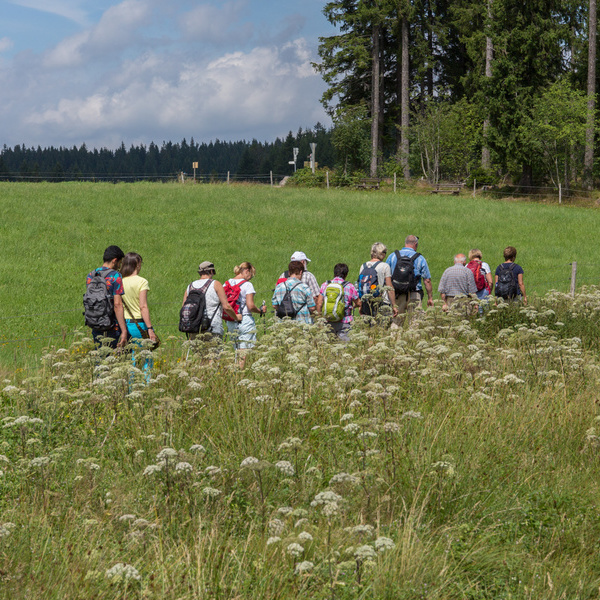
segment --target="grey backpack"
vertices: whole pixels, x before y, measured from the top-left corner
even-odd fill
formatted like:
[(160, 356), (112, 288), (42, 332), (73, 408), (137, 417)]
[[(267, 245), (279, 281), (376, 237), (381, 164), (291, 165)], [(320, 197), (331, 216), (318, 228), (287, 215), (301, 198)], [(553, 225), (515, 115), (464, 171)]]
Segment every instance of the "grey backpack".
[(109, 269), (105, 270), (95, 271), (93, 276), (87, 287), (86, 291), (83, 296), (85, 324), (93, 329), (105, 331), (113, 328), (116, 324), (116, 319), (114, 311), (114, 297), (109, 293), (107, 285), (106, 278), (116, 272), (113, 270)]

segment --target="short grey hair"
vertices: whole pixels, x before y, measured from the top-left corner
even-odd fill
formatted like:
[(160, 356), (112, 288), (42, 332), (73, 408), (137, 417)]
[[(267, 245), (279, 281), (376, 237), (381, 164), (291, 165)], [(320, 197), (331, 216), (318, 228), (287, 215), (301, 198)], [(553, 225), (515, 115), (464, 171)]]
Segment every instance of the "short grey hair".
[(377, 242), (372, 245), (371, 250), (371, 258), (376, 258), (382, 261), (387, 253), (387, 248), (382, 242)]
[(463, 253), (459, 253), (454, 256), (454, 264), (460, 264), (464, 265), (466, 261), (466, 257)]
[(419, 241), (418, 237), (414, 235), (408, 235), (405, 240), (405, 246), (412, 245), (418, 245), (418, 241)]

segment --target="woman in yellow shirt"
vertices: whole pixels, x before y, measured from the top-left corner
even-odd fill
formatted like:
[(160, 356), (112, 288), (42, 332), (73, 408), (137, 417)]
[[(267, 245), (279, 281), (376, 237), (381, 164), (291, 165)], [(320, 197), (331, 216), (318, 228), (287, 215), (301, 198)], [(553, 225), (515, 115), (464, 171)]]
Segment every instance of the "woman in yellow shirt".
[[(142, 266), (142, 257), (137, 253), (129, 252), (124, 257), (121, 269), (124, 290), (123, 301), (125, 319), (129, 335), (140, 346), (139, 340), (146, 337), (143, 333), (147, 332), (147, 337), (155, 343), (157, 339), (151, 322), (147, 299), (149, 288), (148, 281), (138, 275)], [(149, 381), (153, 362), (151, 355), (145, 359), (142, 367), (147, 381)], [(135, 351), (132, 351), (132, 362), (136, 363)]]

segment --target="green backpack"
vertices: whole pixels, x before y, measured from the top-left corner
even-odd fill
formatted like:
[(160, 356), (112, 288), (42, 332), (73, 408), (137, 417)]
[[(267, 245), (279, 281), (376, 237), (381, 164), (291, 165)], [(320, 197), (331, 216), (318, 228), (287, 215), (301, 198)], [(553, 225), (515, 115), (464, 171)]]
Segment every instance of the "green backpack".
[(347, 281), (342, 284), (329, 280), (323, 294), (324, 299), (323, 310), (323, 316), (330, 322), (339, 322), (345, 317), (345, 297), (344, 288), (347, 284)]

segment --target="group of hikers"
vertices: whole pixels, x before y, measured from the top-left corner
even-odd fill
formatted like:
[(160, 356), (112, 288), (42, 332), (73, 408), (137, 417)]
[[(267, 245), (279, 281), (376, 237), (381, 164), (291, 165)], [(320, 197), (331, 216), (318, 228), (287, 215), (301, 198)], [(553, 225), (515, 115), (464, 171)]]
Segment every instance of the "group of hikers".
[[(419, 237), (408, 235), (402, 248), (387, 256), (387, 247), (379, 242), (372, 244), (370, 258), (361, 265), (356, 285), (346, 280), (350, 269), (344, 262), (334, 265), (333, 278), (319, 285), (315, 276), (308, 269), (309, 259), (304, 252), (297, 251), (292, 254), (287, 270), (278, 278), (271, 301), (276, 316), (310, 324), (315, 314), (323, 316), (335, 334), (343, 341), (348, 341), (355, 308), (362, 315), (374, 317), (386, 305), (394, 325), (400, 325), (405, 314), (421, 306), (425, 292), (428, 306), (433, 306), (433, 289), (427, 260), (418, 251)], [(149, 339), (153, 348), (160, 343), (153, 327), (148, 306), (149, 281), (140, 276), (142, 257), (134, 252), (125, 253), (116, 245), (105, 248), (102, 265), (87, 275), (83, 314), (97, 346), (104, 344), (114, 348), (123, 348), (129, 341), (141, 346), (141, 339)], [(180, 312), (179, 329), (193, 339), (201, 333), (220, 339), (227, 330), (244, 365), (245, 351), (253, 347), (256, 341), (256, 326), (254, 315), (264, 315), (267, 309), (264, 301), (260, 307), (255, 304), (255, 289), (251, 281), (255, 274), (255, 267), (247, 261), (234, 268), (232, 277), (223, 284), (215, 279), (216, 271), (213, 261), (203, 261), (198, 268), (198, 278), (186, 287)], [(518, 299), (527, 304), (522, 267), (515, 263), (517, 250), (510, 246), (504, 249), (504, 262), (496, 268), (494, 278), (479, 249), (472, 249), (467, 256), (461, 253), (454, 256), (454, 264), (444, 271), (438, 288), (445, 310), (461, 298), (486, 299), (495, 289), (495, 295), (506, 300)], [(144, 368), (148, 368), (150, 361), (146, 360)]]

